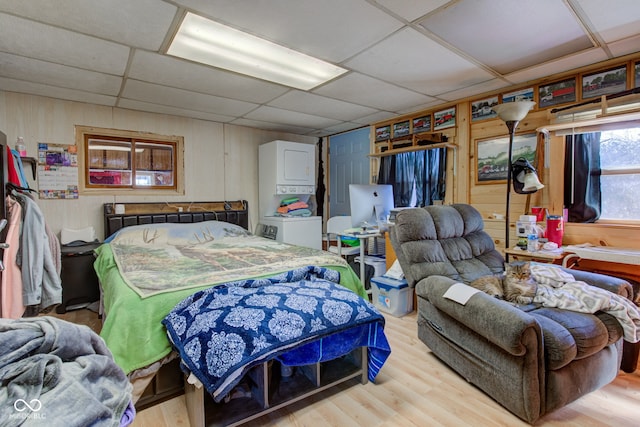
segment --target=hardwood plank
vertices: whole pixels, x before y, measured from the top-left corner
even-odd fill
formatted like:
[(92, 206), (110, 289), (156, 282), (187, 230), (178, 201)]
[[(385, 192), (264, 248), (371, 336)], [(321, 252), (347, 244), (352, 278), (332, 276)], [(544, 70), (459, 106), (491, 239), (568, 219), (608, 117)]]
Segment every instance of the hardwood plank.
[[(468, 383), (435, 357), (417, 337), (416, 311), (399, 319), (385, 314), (387, 335), (393, 352), (375, 382), (350, 386), (341, 385), (247, 423), (248, 427), (269, 425), (278, 427), (335, 425), (340, 426), (454, 426), (528, 426), (474, 386)], [(544, 417), (536, 423), (536, 427), (581, 427), (615, 425), (619, 427), (636, 426), (640, 412), (640, 370), (630, 374), (621, 372), (612, 383)], [(180, 396), (139, 412), (133, 423), (133, 427), (189, 426), (184, 396)], [(97, 326), (97, 315), (87, 310), (76, 310), (57, 316), (75, 322)]]

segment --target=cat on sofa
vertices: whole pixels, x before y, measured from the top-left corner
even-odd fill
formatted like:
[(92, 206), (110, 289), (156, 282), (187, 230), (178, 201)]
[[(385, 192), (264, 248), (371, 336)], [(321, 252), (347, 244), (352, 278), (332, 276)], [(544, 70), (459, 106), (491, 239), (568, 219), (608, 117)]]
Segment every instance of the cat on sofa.
[(530, 266), (530, 262), (520, 262), (505, 263), (505, 271), (503, 275), (496, 275), (484, 276), (474, 280), (469, 285), (488, 294), (496, 298), (502, 299), (515, 304), (529, 304), (533, 302), (537, 289), (537, 285), (531, 275)]

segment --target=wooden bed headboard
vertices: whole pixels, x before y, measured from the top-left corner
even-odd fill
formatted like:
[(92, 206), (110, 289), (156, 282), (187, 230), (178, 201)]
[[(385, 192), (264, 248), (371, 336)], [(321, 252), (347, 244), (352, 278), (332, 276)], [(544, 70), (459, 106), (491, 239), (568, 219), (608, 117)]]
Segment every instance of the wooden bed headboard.
[(191, 202), (159, 203), (155, 202), (147, 203), (117, 203), (124, 206), (124, 213), (115, 214), (115, 203), (104, 203), (104, 222), (105, 238), (124, 227), (143, 224), (166, 223), (190, 223), (214, 220), (229, 222), (248, 229), (248, 203), (244, 200), (237, 201)]

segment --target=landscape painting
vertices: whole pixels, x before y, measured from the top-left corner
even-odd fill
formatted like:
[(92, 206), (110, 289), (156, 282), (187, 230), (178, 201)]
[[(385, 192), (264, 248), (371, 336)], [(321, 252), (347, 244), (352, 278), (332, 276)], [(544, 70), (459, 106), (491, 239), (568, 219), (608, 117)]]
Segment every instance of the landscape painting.
[[(508, 152), (509, 137), (503, 137), (481, 140), (476, 140), (476, 156), (477, 160), (476, 169), (476, 184), (498, 183), (507, 179), (507, 170), (508, 164), (507, 160)], [(512, 153), (512, 161), (520, 157), (527, 159), (531, 164), (535, 164), (536, 155), (537, 139), (536, 133), (528, 133), (530, 134), (516, 135), (514, 139)]]

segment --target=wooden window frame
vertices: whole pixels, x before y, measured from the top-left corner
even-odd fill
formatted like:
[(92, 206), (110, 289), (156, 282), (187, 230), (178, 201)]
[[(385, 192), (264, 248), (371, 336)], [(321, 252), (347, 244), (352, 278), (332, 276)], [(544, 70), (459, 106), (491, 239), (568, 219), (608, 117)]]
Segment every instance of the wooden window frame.
[[(76, 145), (78, 150), (79, 184), (79, 193), (86, 195), (120, 195), (125, 194), (148, 195), (184, 195), (184, 138), (180, 136), (171, 136), (142, 132), (82, 126), (76, 125), (75, 130)], [(132, 151), (129, 158), (131, 174), (131, 184), (123, 185), (98, 185), (89, 183), (89, 173), (90, 169), (88, 143), (90, 138), (116, 142), (124, 142), (131, 143)], [(173, 172), (173, 184), (158, 186), (154, 185), (148, 186), (135, 185), (135, 172), (137, 168), (135, 153), (135, 143), (140, 144), (150, 144), (169, 145), (173, 150), (172, 168)]]

